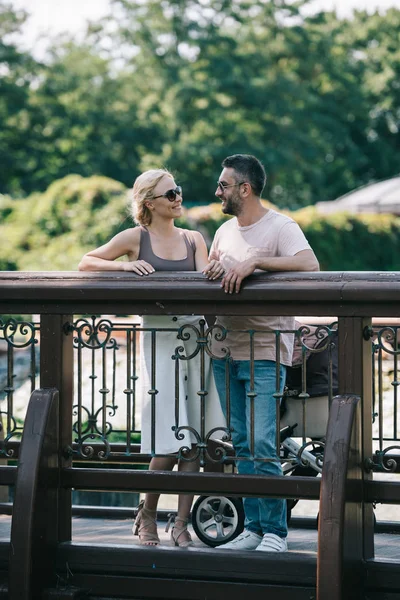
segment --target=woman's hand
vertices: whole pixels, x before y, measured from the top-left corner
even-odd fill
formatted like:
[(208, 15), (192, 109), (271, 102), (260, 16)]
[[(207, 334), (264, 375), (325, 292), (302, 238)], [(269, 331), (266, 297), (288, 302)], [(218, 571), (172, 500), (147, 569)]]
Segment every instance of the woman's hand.
[(154, 267), (150, 264), (143, 260), (135, 260), (137, 261), (125, 262), (123, 270), (130, 272), (132, 271), (140, 275), (146, 275), (154, 273), (155, 271)]
[(221, 263), (218, 260), (212, 259), (206, 266), (201, 273), (205, 274), (208, 279), (213, 280), (217, 279), (224, 275), (225, 271)]

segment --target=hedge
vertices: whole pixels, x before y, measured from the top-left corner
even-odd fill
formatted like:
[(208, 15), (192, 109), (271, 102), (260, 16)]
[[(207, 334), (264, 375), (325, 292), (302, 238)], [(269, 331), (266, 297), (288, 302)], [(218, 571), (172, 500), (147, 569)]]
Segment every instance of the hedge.
[[(119, 231), (133, 226), (128, 210), (127, 190), (121, 183), (102, 176), (84, 178), (78, 175), (70, 175), (55, 182), (42, 194), (35, 193), (27, 198), (16, 200), (0, 195), (0, 270), (76, 270), (78, 262), (84, 253), (106, 242)], [(320, 215), (313, 206), (292, 213), (285, 212), (299, 223), (316, 254), (322, 270), (356, 271), (363, 270), (373, 271), (400, 270), (400, 217), (384, 214), (351, 215), (344, 213)], [(214, 202), (204, 206), (196, 206), (186, 210), (177, 224), (183, 227), (201, 230), (209, 246), (216, 230), (228, 217), (222, 214), (219, 203)], [(274, 207), (269, 202), (263, 201), (266, 207)]]

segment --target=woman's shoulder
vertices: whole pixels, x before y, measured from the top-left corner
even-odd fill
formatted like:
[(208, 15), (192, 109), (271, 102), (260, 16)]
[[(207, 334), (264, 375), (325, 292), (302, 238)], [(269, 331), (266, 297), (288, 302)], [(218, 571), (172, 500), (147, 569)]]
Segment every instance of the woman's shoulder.
[(182, 232), (193, 246), (194, 248), (198, 249), (203, 247), (206, 243), (204, 237), (201, 232), (200, 232), (196, 230), (182, 229)]
[(181, 234), (194, 241), (198, 240), (203, 239), (202, 233), (198, 232), (200, 231), (181, 228), (177, 228)]
[(113, 239), (114, 241), (129, 247), (134, 246), (140, 243), (141, 227), (131, 227), (120, 232), (115, 235)]
[(124, 238), (137, 239), (140, 237), (142, 229), (141, 226), (138, 226), (134, 227), (128, 228), (118, 233), (117, 236), (124, 237)]

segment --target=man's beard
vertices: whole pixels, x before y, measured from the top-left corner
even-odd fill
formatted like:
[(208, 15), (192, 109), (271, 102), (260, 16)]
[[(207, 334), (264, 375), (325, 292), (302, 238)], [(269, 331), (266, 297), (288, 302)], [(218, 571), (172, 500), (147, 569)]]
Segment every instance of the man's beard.
[(224, 199), (226, 205), (222, 207), (223, 214), (231, 215), (235, 216), (239, 216), (242, 211), (242, 204), (239, 193), (234, 191), (229, 198)]

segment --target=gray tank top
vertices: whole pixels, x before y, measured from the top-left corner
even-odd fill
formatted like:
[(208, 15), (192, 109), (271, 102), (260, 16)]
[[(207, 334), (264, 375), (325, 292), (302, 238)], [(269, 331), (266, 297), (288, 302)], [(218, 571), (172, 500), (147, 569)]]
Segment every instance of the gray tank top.
[(148, 231), (145, 227), (141, 226), (140, 246), (138, 260), (144, 260), (153, 266), (156, 271), (196, 271), (195, 258), (196, 247), (194, 241), (188, 237), (184, 231), (183, 234), (187, 250), (187, 254), (186, 258), (178, 260), (163, 259), (154, 254), (151, 244), (150, 235)]

